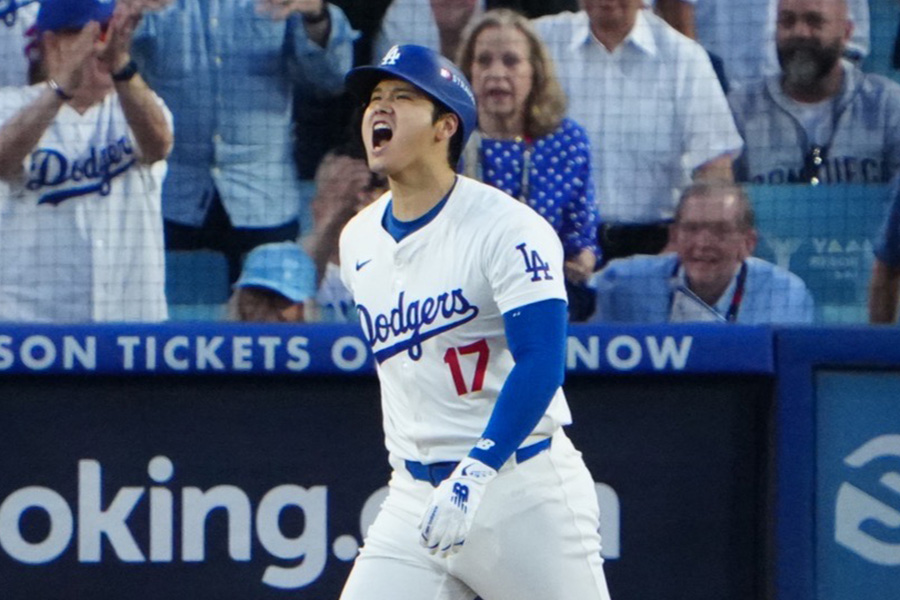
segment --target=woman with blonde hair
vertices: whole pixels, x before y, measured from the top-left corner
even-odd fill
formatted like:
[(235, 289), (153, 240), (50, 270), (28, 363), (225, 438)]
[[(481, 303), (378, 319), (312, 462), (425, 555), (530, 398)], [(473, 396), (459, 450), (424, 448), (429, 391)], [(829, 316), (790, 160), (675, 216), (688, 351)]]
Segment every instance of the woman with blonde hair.
[(506, 8), (485, 12), (472, 21), (464, 32), (457, 63), (472, 83), (478, 106), (478, 130), (472, 136), (463, 154), (465, 174), (500, 189), (532, 207), (552, 225), (560, 237), (565, 253), (565, 271), (570, 298), (570, 319), (583, 321), (593, 309), (583, 285), (593, 271), (599, 255), (596, 238), (599, 217), (594, 199), (588, 136), (583, 128), (566, 116), (566, 101), (547, 50), (525, 17)]

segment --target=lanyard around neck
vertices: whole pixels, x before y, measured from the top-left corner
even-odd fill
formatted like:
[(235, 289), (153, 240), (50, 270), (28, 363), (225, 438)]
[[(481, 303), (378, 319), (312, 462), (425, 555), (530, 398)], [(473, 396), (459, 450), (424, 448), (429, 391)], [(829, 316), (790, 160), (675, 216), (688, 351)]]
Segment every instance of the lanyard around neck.
[[(745, 293), (747, 274), (747, 265), (745, 260), (741, 265), (737, 278), (735, 288), (729, 307), (724, 316), (725, 321), (731, 323), (736, 322), (739, 310), (743, 300)], [(677, 277), (681, 265), (680, 261), (676, 261), (672, 275), (672, 277)], [(674, 289), (670, 297), (670, 307), (674, 300)]]

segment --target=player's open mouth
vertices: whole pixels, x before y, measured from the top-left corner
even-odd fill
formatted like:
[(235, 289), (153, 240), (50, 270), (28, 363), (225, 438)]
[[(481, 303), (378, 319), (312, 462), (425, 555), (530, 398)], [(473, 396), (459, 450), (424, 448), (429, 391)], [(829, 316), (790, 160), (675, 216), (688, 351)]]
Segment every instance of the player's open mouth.
[(373, 124), (372, 143), (374, 149), (378, 149), (382, 147), (390, 141), (393, 135), (393, 130), (387, 123), (381, 122)]

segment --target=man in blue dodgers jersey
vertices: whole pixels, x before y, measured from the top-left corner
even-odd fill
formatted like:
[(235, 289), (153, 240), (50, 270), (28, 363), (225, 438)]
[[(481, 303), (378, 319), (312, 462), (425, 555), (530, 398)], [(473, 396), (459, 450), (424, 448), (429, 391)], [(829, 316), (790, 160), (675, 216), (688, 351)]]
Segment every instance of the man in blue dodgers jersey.
[(767, 184), (798, 183), (862, 183), (885, 182), (900, 170), (900, 85), (878, 75), (864, 73), (851, 63), (841, 58), (851, 37), (853, 27), (848, 17), (846, 0), (779, 0), (775, 44), (782, 72), (731, 91), (729, 99), (738, 128), (745, 141), (744, 152), (734, 165), (737, 180)]
[(356, 68), (346, 77), (349, 91), (367, 103), (361, 129), (371, 170), (387, 176), (391, 190), (352, 219), (341, 234), (340, 249), (341, 274), (357, 305), (362, 328), (375, 356), (382, 393), (383, 424), (393, 473), (387, 498), (370, 530), (341, 596), (342, 600), (470, 600), (477, 595), (486, 600), (607, 600), (609, 596), (600, 556), (599, 513), (592, 477), (561, 428), (572, 420), (562, 390), (567, 322), (562, 249), (557, 236), (541, 216), (500, 191), (454, 173), (459, 154), (476, 121), (475, 101), (467, 80), (450, 61), (419, 45), (394, 46), (377, 66)]
[(114, 0), (43, 0), (37, 17), (45, 82), (34, 86), (0, 89), (0, 257), (0, 321), (158, 321), (167, 318), (160, 192), (172, 139), (171, 114), (132, 67), (128, 50), (136, 16), (126, 4), (116, 6)]

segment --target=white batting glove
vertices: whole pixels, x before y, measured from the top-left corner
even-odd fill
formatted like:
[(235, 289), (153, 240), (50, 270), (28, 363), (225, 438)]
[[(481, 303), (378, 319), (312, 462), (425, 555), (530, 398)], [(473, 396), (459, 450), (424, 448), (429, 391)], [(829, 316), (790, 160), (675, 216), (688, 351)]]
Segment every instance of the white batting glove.
[(473, 458), (467, 458), (460, 462), (453, 473), (434, 490), (431, 501), (420, 523), (420, 543), (433, 554), (439, 553), (443, 558), (456, 553), (464, 543), (487, 484), (498, 475), (496, 470)]

